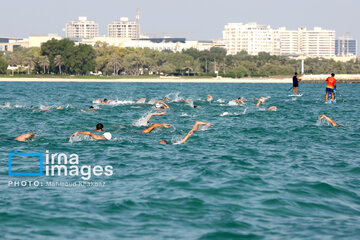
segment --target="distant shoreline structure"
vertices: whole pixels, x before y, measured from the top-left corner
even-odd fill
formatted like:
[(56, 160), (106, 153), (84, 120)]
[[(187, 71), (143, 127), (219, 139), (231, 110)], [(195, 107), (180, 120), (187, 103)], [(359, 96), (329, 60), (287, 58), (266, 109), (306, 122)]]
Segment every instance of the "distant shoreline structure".
[[(130, 83), (134, 82), (139, 83), (292, 83), (292, 76), (277, 76), (265, 78), (221, 78), (223, 77), (215, 78), (187, 78), (171, 77), (149, 78), (128, 78), (110, 79), (88, 78), (84, 79), (80, 78), (24, 78), (13, 77), (15, 78), (7, 77), (4, 78), (0, 76), (0, 82), (93, 82)], [(304, 75), (300, 77), (302, 79), (301, 83), (324, 83), (326, 79), (329, 75)], [(355, 75), (336, 75), (335, 77), (338, 83), (360, 83), (360, 74)]]

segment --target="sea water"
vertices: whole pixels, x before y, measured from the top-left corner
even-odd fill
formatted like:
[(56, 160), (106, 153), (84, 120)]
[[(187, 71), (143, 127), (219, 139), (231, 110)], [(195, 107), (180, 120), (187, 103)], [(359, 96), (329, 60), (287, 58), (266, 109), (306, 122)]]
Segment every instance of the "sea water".
[[(1, 238), (8, 239), (195, 239), (358, 239), (360, 235), (360, 128), (359, 124), (360, 108), (356, 95), (360, 86), (356, 84), (337, 84), (346, 102), (339, 99), (336, 104), (324, 104), (325, 86), (318, 84), (302, 84), (299, 89), (303, 96), (294, 98), (288, 96), (289, 84), (120, 83), (7, 83), (0, 83), (0, 130), (0, 182), (0, 226)], [(48, 176), (32, 177), (8, 176), (8, 153), (15, 151), (19, 152), (75, 154), (79, 156), (79, 164), (89, 166), (112, 166), (113, 175), (90, 176), (92, 185), (75, 186), (71, 185), (83, 180), (78, 176)], [(164, 111), (154, 109), (154, 104), (135, 104), (139, 98), (156, 99), (160, 100), (169, 95), (170, 101), (166, 115), (152, 117), (150, 123), (171, 123), (171, 128), (158, 129), (149, 134), (139, 134), (147, 125), (143, 120), (148, 113)], [(113, 138), (109, 141), (94, 141), (90, 138), (79, 135), (74, 141), (69, 141), (71, 134), (77, 131), (95, 131), (95, 125), (100, 122), (105, 125), (105, 132), (112, 132)], [(185, 144), (159, 145), (161, 139), (177, 144), (191, 129), (196, 121), (210, 122), (213, 126), (196, 131)], [(7, 140), (30, 131), (35, 132), (35, 138), (27, 142)], [(37, 181), (48, 186), (10, 186), (9, 181)], [(344, 127), (333, 127), (324, 120), (319, 121), (320, 114), (325, 114)], [(97, 98), (118, 100), (113, 105), (95, 104), (91, 102)], [(263, 106), (257, 107), (255, 97), (270, 97)], [(246, 98), (245, 105), (226, 104), (239, 97)], [(24, 171), (33, 163), (23, 161), (17, 171)], [(191, 104), (177, 101), (181, 99), (193, 99), (193, 104), (202, 108), (193, 109)], [(207, 93), (215, 97), (212, 102), (206, 102)], [(269, 106), (277, 106), (277, 111), (266, 111)], [(94, 110), (89, 111), (90, 105), (96, 105)], [(60, 105), (64, 110), (55, 110)], [(66, 186), (56, 185), (67, 182)], [(42, 111), (45, 107), (51, 110)]]

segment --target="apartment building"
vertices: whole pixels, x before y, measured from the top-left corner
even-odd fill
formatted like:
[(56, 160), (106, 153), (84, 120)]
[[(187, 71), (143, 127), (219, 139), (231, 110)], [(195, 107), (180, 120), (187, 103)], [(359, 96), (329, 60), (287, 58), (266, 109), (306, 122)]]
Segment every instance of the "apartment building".
[(140, 25), (138, 21), (129, 21), (129, 18), (125, 17), (120, 18), (120, 21), (115, 21), (111, 24), (108, 24), (108, 36), (111, 38), (124, 38), (139, 39), (140, 31)]
[(66, 38), (73, 39), (87, 39), (97, 37), (99, 36), (99, 24), (98, 24), (93, 21), (88, 20), (87, 17), (80, 17), (75, 21), (71, 21), (70, 23), (66, 24)]
[(349, 37), (339, 37), (339, 38), (335, 40), (335, 55), (338, 56), (356, 56), (357, 54), (357, 40), (355, 40)]
[(319, 27), (309, 30), (303, 27), (296, 30), (288, 30), (284, 27), (277, 29), (273, 29), (268, 25), (259, 25), (255, 23), (241, 24), (243, 23), (230, 23), (225, 26), (223, 33), (223, 38), (225, 45), (228, 54), (235, 54), (243, 50), (247, 51), (251, 55), (256, 55), (260, 52), (266, 52), (273, 55), (286, 56), (330, 57), (335, 56), (335, 30), (325, 30)]
[(267, 52), (271, 54), (278, 54), (277, 45), (278, 45), (275, 40), (277, 36), (274, 30), (270, 28), (270, 25), (259, 25), (255, 23), (250, 23), (246, 24), (240, 23), (230, 23), (225, 26), (223, 33), (223, 38), (225, 45), (228, 54), (235, 54), (243, 50), (247, 51), (251, 55), (256, 55), (260, 52)]

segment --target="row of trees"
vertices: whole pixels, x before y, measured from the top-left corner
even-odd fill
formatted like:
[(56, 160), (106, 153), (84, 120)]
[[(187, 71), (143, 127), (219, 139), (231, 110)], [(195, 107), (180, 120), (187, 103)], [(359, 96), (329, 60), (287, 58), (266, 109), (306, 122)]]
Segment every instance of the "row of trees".
[[(256, 56), (249, 55), (244, 51), (234, 55), (226, 55), (226, 50), (221, 48), (212, 48), (208, 51), (199, 51), (196, 49), (189, 49), (181, 52), (161, 51), (152, 50), (147, 48), (143, 49), (139, 48), (121, 48), (110, 45), (106, 43), (98, 42), (94, 47), (82, 44), (76, 45), (71, 41), (67, 39), (59, 40), (52, 39), (41, 46), (41, 48), (17, 48), (12, 52), (0, 57), (0, 73), (5, 73), (7, 65), (14, 66), (22, 66), (16, 70), (18, 73), (65, 74), (70, 74), (85, 75), (91, 72), (101, 72), (105, 75), (162, 75), (204, 75), (213, 76), (217, 74), (229, 77), (260, 76), (285, 75), (291, 75), (295, 71), (300, 71), (300, 60), (290, 59), (286, 57), (274, 56), (267, 53), (260, 53)], [(310, 59), (305, 59), (305, 73), (310, 74), (318, 74), (334, 72), (341, 74), (351, 74), (360, 73), (360, 61), (343, 63), (332, 60)]]

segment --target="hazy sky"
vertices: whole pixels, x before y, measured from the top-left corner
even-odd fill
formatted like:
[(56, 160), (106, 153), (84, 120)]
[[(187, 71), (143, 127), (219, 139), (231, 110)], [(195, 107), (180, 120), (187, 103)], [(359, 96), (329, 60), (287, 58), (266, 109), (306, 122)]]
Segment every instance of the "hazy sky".
[(336, 35), (341, 36), (347, 32), (356, 39), (360, 41), (360, 30), (358, 13), (360, 12), (360, 0), (303, 0), (299, 1), (291, 0), (221, 0), (214, 1), (208, 0), (134, 0), (130, 1), (114, 0), (57, 0), (24, 0), (10, 1), (0, 0), (0, 36), (11, 37), (26, 37), (31, 34), (56, 33), (64, 35), (62, 31), (68, 21), (75, 20), (79, 16), (86, 16), (100, 24), (100, 35), (107, 34), (107, 24), (124, 16), (134, 20), (136, 9), (140, 8), (141, 18), (141, 32), (148, 33), (158, 32), (177, 33), (171, 35), (178, 37), (182, 36), (192, 40), (207, 40), (221, 38), (224, 25), (230, 22), (256, 22), (260, 24), (269, 24), (274, 28), (282, 26), (292, 29), (302, 26), (310, 28), (316, 26), (336, 30)]

